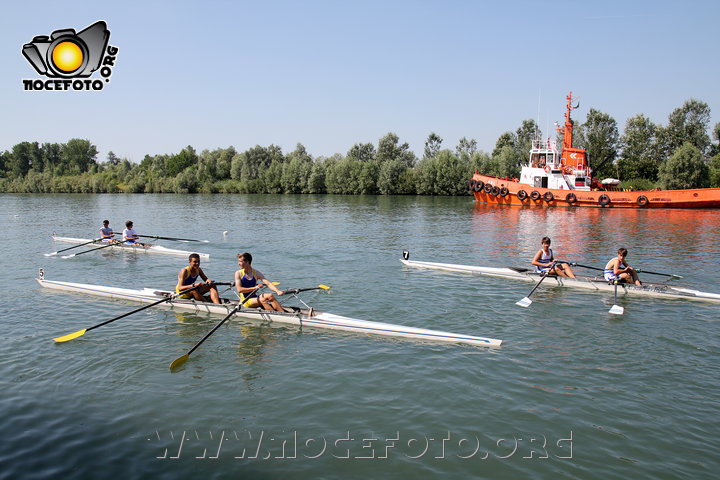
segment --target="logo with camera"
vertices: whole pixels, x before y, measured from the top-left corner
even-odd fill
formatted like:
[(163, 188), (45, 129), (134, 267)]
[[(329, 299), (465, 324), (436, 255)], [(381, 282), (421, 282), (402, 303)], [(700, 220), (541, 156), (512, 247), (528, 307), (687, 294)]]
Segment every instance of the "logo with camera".
[[(21, 52), (38, 73), (48, 79), (23, 79), (23, 88), (27, 91), (62, 91), (66, 90), (83, 91), (100, 91), (110, 80), (119, 49), (108, 44), (110, 33), (104, 21), (99, 21), (78, 32), (71, 28), (56, 30), (49, 36), (44, 35), (36, 36), (28, 43), (23, 45)], [(89, 78), (96, 72), (100, 73), (94, 78)]]

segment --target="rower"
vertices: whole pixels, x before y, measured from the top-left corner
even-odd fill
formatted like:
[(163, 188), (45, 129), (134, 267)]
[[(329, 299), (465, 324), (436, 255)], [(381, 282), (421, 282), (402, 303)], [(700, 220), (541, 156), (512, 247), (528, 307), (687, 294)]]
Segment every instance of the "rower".
[(609, 261), (604, 270), (604, 278), (610, 282), (616, 282), (627, 283), (631, 282), (637, 285), (642, 285), (642, 282), (640, 281), (636, 270), (627, 264), (626, 258), (628, 254), (628, 250), (624, 247), (618, 248), (617, 256)]
[(552, 249), (550, 247), (551, 239), (546, 236), (541, 239), (541, 249), (536, 253), (531, 262), (536, 268), (536, 272), (546, 275), (556, 275), (564, 277), (576, 278), (574, 273), (568, 264), (560, 263), (555, 263)]
[(113, 243), (116, 241), (114, 237), (115, 235), (112, 229), (109, 225), (109, 220), (103, 220), (103, 226), (100, 231), (102, 242), (107, 243)]
[[(199, 301), (210, 302), (217, 304), (221, 304), (218, 292), (212, 281), (205, 274), (200, 265), (200, 256), (196, 253), (191, 253), (188, 259), (189, 265), (180, 270), (178, 274), (178, 279), (175, 291), (180, 293), (192, 287), (201, 286), (197, 289), (181, 295), (178, 297), (187, 299), (192, 298)], [(196, 282), (199, 277), (206, 283)], [(205, 294), (209, 293), (209, 299)]]
[(239, 269), (235, 273), (235, 286), (242, 302), (244, 307), (254, 308), (261, 307), (266, 310), (272, 310), (280, 312), (286, 311), (274, 296), (270, 293), (257, 294), (258, 281), (280, 296), (284, 295), (284, 291), (279, 290), (275, 285), (260, 272), (252, 267), (252, 255), (246, 252), (237, 255)]
[(152, 245), (148, 244), (145, 244), (138, 242), (139, 236), (133, 228), (133, 222), (129, 220), (125, 222), (126, 227), (123, 231), (123, 242), (128, 245), (135, 245), (143, 247), (148, 247)]

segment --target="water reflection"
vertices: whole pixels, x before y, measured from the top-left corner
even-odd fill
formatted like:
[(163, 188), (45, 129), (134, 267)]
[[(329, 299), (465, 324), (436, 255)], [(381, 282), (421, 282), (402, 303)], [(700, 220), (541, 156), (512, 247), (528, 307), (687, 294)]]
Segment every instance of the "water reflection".
[(132, 251), (120, 251), (116, 249), (112, 248), (106, 248), (97, 252), (101, 257), (107, 260), (111, 261), (115, 261), (119, 259), (123, 264), (128, 265), (134, 265), (138, 263), (139, 257), (139, 253)]
[[(242, 319), (230, 319), (215, 335), (221, 335), (223, 330), (239, 331), (240, 338), (233, 331), (232, 342), (237, 342), (236, 350), (238, 359), (243, 366), (252, 367), (266, 360), (267, 354), (273, 351), (271, 347), (278, 344), (282, 327), (274, 327), (262, 323), (258, 324)], [(181, 313), (173, 312), (181, 327), (173, 329), (173, 333), (194, 340), (193, 345), (209, 332), (216, 323), (207, 321), (217, 317), (200, 316), (185, 312)], [(250, 374), (248, 369), (243, 368), (242, 378), (250, 383), (260, 377), (258, 374)]]
[(197, 325), (197, 321), (198, 317), (194, 315), (190, 315), (186, 313), (177, 313), (173, 312), (178, 322), (184, 324), (188, 324)]

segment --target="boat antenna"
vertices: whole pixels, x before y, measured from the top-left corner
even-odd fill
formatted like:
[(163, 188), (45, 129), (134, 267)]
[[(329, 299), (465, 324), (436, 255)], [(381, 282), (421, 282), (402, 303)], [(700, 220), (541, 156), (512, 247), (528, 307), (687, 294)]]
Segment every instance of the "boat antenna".
[(541, 99), (541, 88), (539, 88), (538, 95), (538, 102), (537, 121), (537, 127), (539, 128), (540, 123), (540, 119)]
[(548, 117), (546, 120), (546, 130), (548, 138), (548, 140), (550, 140), (550, 136), (549, 119), (549, 114)]

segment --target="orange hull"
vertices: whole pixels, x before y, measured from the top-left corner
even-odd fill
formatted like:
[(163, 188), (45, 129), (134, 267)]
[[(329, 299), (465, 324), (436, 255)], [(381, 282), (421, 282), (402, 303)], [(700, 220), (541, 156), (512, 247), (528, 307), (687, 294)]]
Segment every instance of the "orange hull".
[(678, 190), (624, 191), (599, 190), (595, 191), (570, 190), (535, 187), (513, 180), (483, 175), (475, 173), (468, 185), (477, 202), (505, 205), (552, 207), (585, 207), (608, 208), (720, 208), (720, 188), (709, 188)]

